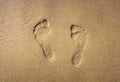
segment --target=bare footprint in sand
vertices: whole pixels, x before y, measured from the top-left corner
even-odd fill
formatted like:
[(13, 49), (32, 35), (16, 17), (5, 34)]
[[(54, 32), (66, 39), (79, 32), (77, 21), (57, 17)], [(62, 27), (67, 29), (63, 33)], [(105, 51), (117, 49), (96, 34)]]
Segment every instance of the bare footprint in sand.
[(71, 30), (71, 36), (72, 40), (76, 41), (78, 45), (77, 46), (73, 53), (72, 59), (71, 60), (73, 65), (77, 65), (80, 64), (81, 57), (82, 55), (83, 49), (86, 43), (87, 36), (87, 32), (84, 28), (77, 25), (71, 25), (70, 32)]
[(42, 20), (35, 25), (33, 30), (34, 36), (36, 40), (42, 49), (44, 56), (49, 59), (53, 57), (54, 52), (52, 48), (52, 47), (47, 44), (44, 43), (43, 39), (47, 37), (50, 33), (49, 23), (47, 19), (44, 19)]

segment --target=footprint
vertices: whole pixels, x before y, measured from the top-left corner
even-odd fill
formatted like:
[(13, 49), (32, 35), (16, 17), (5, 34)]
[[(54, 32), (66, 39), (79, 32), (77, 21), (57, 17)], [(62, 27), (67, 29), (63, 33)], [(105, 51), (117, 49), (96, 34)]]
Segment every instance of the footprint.
[(52, 58), (54, 52), (52, 48), (52, 47), (45, 43), (44, 44), (43, 38), (47, 37), (50, 32), (49, 23), (47, 19), (43, 19), (43, 20), (39, 22), (35, 25), (33, 30), (34, 36), (39, 45), (42, 49), (43, 53), (46, 58)]
[(71, 25), (70, 32), (71, 30), (71, 36), (72, 40), (76, 41), (78, 45), (77, 46), (74, 52), (73, 53), (72, 59), (71, 60), (73, 65), (77, 65), (80, 64), (81, 57), (82, 55), (83, 49), (86, 43), (87, 36), (87, 32), (84, 28), (77, 25)]

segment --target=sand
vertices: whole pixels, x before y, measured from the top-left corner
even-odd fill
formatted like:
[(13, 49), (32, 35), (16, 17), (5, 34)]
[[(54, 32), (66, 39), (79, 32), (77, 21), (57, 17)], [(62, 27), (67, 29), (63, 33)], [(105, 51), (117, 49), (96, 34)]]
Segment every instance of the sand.
[(0, 0), (0, 82), (120, 82), (120, 0)]

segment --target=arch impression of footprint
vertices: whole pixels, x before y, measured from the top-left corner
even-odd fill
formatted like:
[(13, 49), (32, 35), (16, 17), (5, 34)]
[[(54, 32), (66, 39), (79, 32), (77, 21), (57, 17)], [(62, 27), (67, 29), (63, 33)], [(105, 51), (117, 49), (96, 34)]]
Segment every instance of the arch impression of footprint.
[(79, 65), (80, 63), (81, 58), (84, 46), (85, 46), (87, 38), (87, 32), (84, 28), (77, 25), (71, 25), (70, 32), (71, 30), (71, 36), (72, 40), (76, 41), (78, 45), (77, 46), (75, 50), (73, 51), (73, 55), (71, 60), (73, 65)]
[(51, 59), (53, 58), (54, 52), (53, 48), (49, 45), (44, 43), (43, 39), (49, 35), (50, 35), (51, 32), (49, 27), (49, 23), (47, 19), (44, 19), (39, 22), (34, 26), (34, 31), (33, 29), (34, 36), (36, 40), (42, 49), (43, 53), (46, 58)]

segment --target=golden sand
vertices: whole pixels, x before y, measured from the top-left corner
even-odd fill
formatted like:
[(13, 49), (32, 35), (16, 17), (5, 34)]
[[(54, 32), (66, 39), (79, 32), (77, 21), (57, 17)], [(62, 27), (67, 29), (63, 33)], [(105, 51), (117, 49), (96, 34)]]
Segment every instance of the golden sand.
[(120, 0), (0, 0), (0, 82), (120, 82)]

